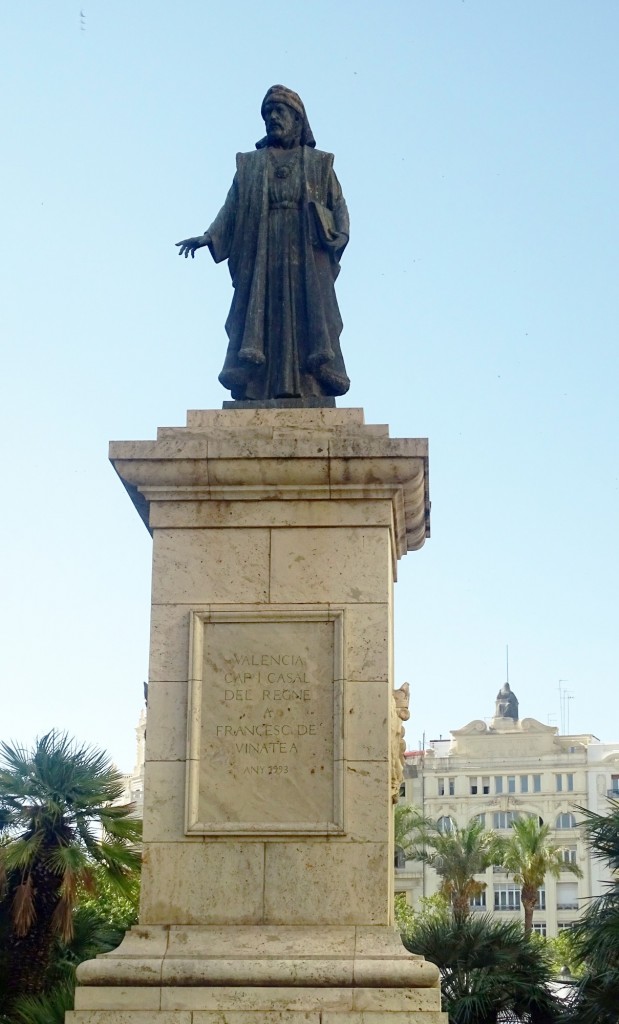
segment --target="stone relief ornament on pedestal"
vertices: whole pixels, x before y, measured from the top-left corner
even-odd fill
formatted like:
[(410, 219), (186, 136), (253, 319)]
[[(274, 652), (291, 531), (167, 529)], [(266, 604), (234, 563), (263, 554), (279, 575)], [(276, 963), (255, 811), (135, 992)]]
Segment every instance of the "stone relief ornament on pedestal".
[(409, 720), (410, 716), (409, 706), (410, 690), (410, 685), (406, 682), (400, 687), (392, 692), (392, 722), (391, 789), (393, 802), (397, 803), (402, 782), (406, 748), (405, 733), (403, 723)]

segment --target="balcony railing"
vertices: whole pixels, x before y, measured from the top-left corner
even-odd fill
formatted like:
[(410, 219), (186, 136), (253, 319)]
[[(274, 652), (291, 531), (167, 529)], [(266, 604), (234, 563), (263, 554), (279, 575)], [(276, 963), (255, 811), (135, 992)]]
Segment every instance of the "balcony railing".
[(573, 901), (569, 902), (557, 903), (557, 910), (577, 910), (579, 907), (578, 901)]

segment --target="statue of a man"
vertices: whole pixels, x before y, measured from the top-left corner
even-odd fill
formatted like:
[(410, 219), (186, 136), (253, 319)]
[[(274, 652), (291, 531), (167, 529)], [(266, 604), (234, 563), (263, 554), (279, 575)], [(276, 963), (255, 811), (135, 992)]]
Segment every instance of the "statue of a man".
[(237, 171), (224, 205), (204, 235), (179, 241), (179, 255), (194, 257), (196, 249), (208, 246), (216, 263), (227, 259), (235, 294), (226, 323), (229, 345), (219, 380), (235, 400), (256, 400), (344, 395), (350, 386), (340, 347), (341, 320), (334, 289), (340, 259), (349, 238), (348, 210), (333, 168), (333, 155), (317, 150), (302, 101), (296, 93), (280, 84), (270, 87), (260, 108), (267, 132), (253, 152), (236, 154)]

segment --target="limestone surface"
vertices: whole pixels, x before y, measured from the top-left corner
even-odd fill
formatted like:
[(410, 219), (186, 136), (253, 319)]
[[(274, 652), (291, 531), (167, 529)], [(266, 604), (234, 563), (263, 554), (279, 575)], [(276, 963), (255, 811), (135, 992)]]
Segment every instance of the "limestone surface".
[(129, 932), (119, 949), (80, 966), (76, 1009), (67, 1024), (266, 1024), (368, 1024), (442, 1022), (438, 969), (405, 951), (393, 923), (393, 850), (391, 797), (396, 736), (393, 727), (393, 589), (398, 558), (422, 545), (430, 529), (426, 440), (391, 439), (387, 427), (364, 425), (362, 409), (268, 408), (189, 412), (186, 428), (160, 428), (156, 441), (113, 442), (110, 459), (153, 537), (152, 613), (144, 810), (144, 858), (140, 925)]

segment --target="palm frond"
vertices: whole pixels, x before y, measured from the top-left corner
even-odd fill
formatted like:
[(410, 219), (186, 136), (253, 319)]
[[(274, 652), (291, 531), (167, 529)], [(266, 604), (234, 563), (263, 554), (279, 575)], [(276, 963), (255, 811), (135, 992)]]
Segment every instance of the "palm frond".
[(133, 846), (123, 843), (114, 842), (110, 843), (101, 840), (98, 846), (98, 854), (97, 858), (98, 862), (106, 865), (111, 872), (118, 868), (123, 870), (128, 869), (133, 871), (139, 868), (141, 861), (141, 856), (138, 850)]
[(66, 1011), (73, 1010), (75, 982), (70, 978), (56, 985), (50, 992), (40, 996), (21, 996), (12, 1007), (12, 1020), (17, 1024), (64, 1024)]
[(48, 852), (45, 859), (47, 864), (54, 874), (65, 876), (69, 874), (78, 877), (86, 870), (90, 862), (86, 852), (79, 844), (70, 844), (53, 846)]
[(36, 915), (34, 903), (34, 887), (30, 873), (24, 880), (16, 886), (13, 897), (11, 912), (15, 930), (17, 937), (23, 937), (28, 933), (35, 919)]
[(582, 807), (577, 808), (583, 817), (582, 826), (595, 857), (606, 862), (612, 872), (619, 872), (619, 800), (609, 800), (611, 811), (606, 815), (602, 815)]
[(57, 933), (64, 942), (68, 942), (72, 939), (74, 931), (73, 914), (73, 906), (74, 890), (70, 887), (61, 889), (61, 896), (53, 912), (51, 920), (51, 924), (53, 931)]
[[(142, 822), (134, 817), (129, 817), (129, 809), (134, 810), (130, 804), (128, 809), (120, 808), (111, 808), (101, 812), (100, 819), (108, 839), (134, 844), (139, 843), (142, 837)], [(113, 814), (108, 813), (111, 810), (118, 812)], [(123, 814), (118, 813), (122, 810)]]
[(462, 921), (425, 920), (418, 923), (404, 939), (405, 945), (413, 952), (420, 953), (438, 966), (441, 971), (443, 1006), (453, 1024), (483, 1024), (497, 1021), (499, 1013), (501, 1020), (555, 1021), (559, 1007), (547, 988), (551, 975), (550, 958), (527, 938), (519, 922), (498, 923), (488, 915)]
[(22, 870), (30, 868), (40, 855), (44, 845), (44, 834), (39, 830), (31, 834), (27, 834), (6, 845), (3, 851), (3, 859), (7, 870)]

